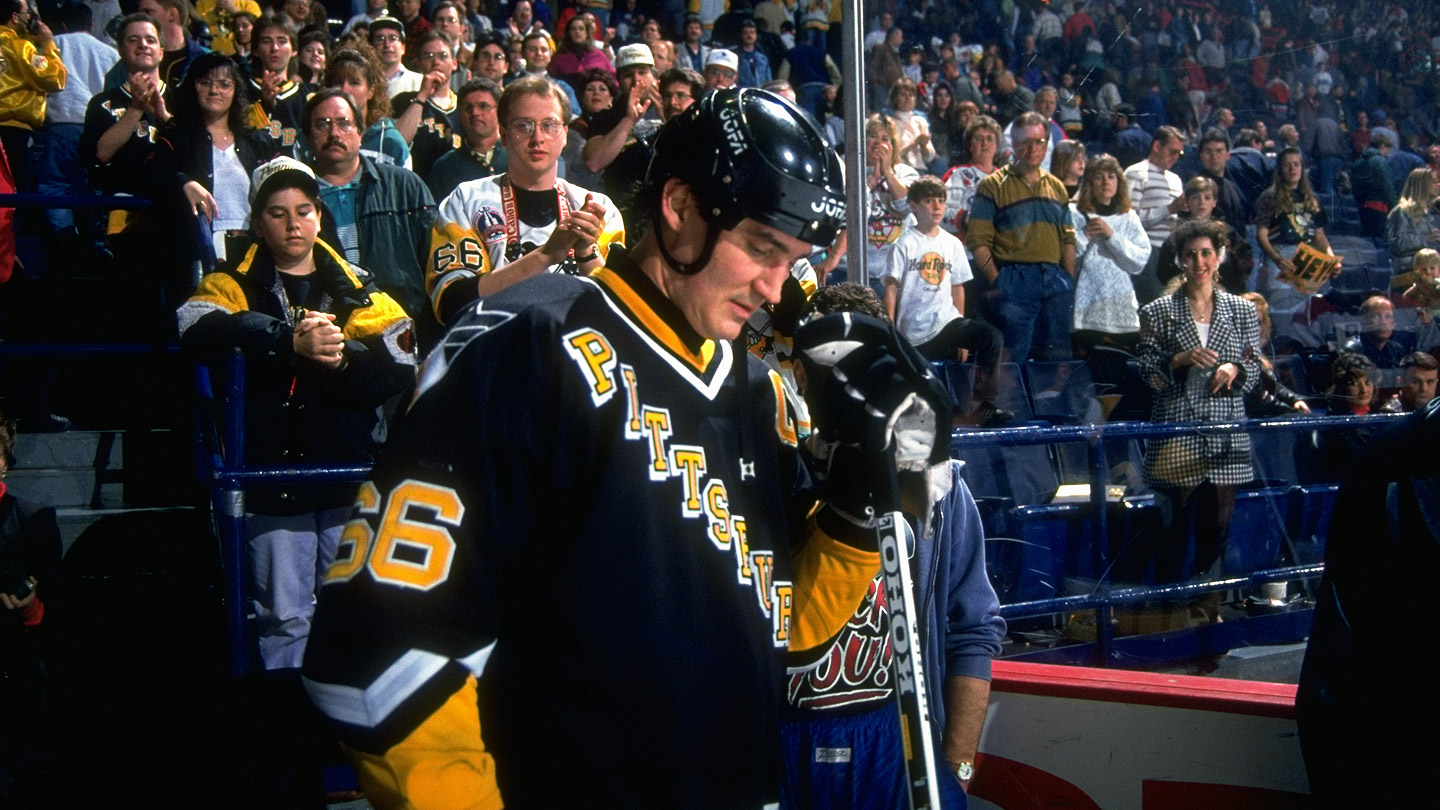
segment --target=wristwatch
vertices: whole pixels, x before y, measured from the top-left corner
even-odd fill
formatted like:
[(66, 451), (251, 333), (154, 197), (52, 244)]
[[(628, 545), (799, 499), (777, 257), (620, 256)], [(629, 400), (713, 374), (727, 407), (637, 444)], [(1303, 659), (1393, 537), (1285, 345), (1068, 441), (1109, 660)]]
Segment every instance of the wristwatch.
[(971, 781), (974, 774), (974, 763), (970, 760), (962, 760), (962, 761), (950, 763), (957, 780), (963, 783)]

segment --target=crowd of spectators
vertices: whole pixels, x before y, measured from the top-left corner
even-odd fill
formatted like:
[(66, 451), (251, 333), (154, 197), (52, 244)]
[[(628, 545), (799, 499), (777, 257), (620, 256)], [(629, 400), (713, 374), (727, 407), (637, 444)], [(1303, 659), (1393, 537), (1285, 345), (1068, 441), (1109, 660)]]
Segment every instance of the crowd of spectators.
[[(154, 201), (149, 209), (116, 211), (103, 220), (61, 208), (20, 216), (17, 229), (74, 258), (77, 245), (157, 288), (156, 333), (173, 330), (173, 309), (194, 287), (193, 266), (235, 266), (254, 240), (246, 198), (249, 173), (269, 158), (289, 155), (309, 164), (320, 179), (325, 237), (414, 317), (423, 350), (440, 332), (455, 268), (486, 276), (563, 231), (568, 206), (520, 205), (514, 251), (475, 250), (434, 215), (463, 183), (516, 169), (516, 155), (543, 141), (540, 165), (518, 168), (539, 183), (566, 181), (621, 212), (596, 248), (621, 239), (657, 127), (712, 87), (765, 86), (793, 97), (843, 151), (846, 115), (866, 116), (866, 264), (877, 280), (910, 215), (906, 190), (921, 175), (941, 177), (947, 193), (943, 228), (962, 239), (974, 270), (964, 316), (986, 319), (1005, 336), (1006, 360), (1069, 359), (1103, 346), (1134, 349), (1140, 308), (1163, 294), (1180, 270), (1169, 236), (1182, 221), (1215, 219), (1228, 227), (1218, 283), (1229, 292), (1258, 292), (1268, 304), (1276, 352), (1334, 350), (1337, 325), (1360, 314), (1291, 284), (1297, 251), (1347, 258), (1328, 238), (1337, 210), (1350, 208), (1393, 270), (1396, 320), (1422, 351), (1440, 342), (1427, 308), (1433, 283), (1409, 273), (1417, 250), (1440, 247), (1439, 17), (1421, 2), (1088, 2), (866, 3), (865, 111), (842, 109), (841, 3), (733, 0), (719, 3), (623, 2), (284, 0), (265, 6), (251, 0), (66, 0), (32, 9), (27, 0), (0, 0), (0, 50), (11, 67), (0, 81), (0, 136), (19, 192), (128, 194)], [(557, 116), (521, 134), (501, 112), (505, 88), (529, 76), (548, 76), (564, 95)], [(1008, 205), (1036, 195), (1047, 200), (1035, 222), (1013, 219)], [(1044, 186), (1019, 195), (1005, 180), (1021, 165)], [(822, 278), (844, 263), (841, 243), (815, 260)], [(574, 251), (541, 267), (583, 270)], [(323, 95), (349, 115), (316, 114)], [(1015, 137), (1034, 118), (1041, 124), (1031, 142)], [(22, 428), (49, 418), (21, 413)], [(1088, 165), (1105, 166), (1087, 186)], [(1124, 193), (1104, 194), (1114, 176)]]

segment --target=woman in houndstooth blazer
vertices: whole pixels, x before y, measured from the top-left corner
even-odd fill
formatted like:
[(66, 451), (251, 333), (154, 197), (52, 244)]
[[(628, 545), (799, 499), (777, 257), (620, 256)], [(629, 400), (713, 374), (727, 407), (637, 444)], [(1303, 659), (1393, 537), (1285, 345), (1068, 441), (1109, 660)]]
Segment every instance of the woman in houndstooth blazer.
[[(1152, 302), (1140, 310), (1141, 336), (1138, 352), (1141, 376), (1155, 393), (1152, 420), (1211, 423), (1245, 419), (1243, 393), (1259, 383), (1259, 324), (1254, 304), (1215, 288), (1218, 267), (1224, 260), (1225, 226), (1215, 221), (1190, 221), (1178, 227), (1174, 235), (1185, 284), (1175, 293)], [(1192, 525), (1195, 545), (1194, 573), (1206, 574), (1219, 558), (1233, 510), (1237, 485), (1252, 480), (1249, 437), (1243, 433), (1180, 437), (1147, 441), (1145, 479), (1169, 505), (1156, 572), (1158, 582), (1181, 581)]]

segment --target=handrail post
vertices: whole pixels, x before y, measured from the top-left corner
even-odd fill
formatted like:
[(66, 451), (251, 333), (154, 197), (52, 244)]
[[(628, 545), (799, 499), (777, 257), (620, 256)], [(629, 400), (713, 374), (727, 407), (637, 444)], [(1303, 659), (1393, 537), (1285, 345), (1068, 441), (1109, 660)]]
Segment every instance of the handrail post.
[[(1103, 434), (1100, 430), (1093, 430), (1087, 443), (1090, 472), (1090, 500), (1092, 511), (1092, 551), (1098, 587), (1108, 591), (1109, 571), (1108, 562), (1109, 558), (1108, 501), (1109, 467)], [(1098, 666), (1105, 666), (1113, 642), (1112, 605), (1108, 601), (1095, 608)]]
[(247, 580), (248, 562), (245, 535), (245, 494), (242, 487), (229, 482), (216, 489), (217, 524), (221, 540), (223, 559), (227, 574), (225, 583), (227, 642), (230, 672), (234, 675), (246, 675), (251, 667), (246, 628), (247, 602), (245, 584)]
[(217, 524), (222, 537), (222, 546), (226, 568), (226, 601), (227, 633), (231, 672), (237, 675), (248, 674), (250, 662), (246, 617), (247, 613), (248, 547), (246, 539), (245, 499), (244, 484), (236, 482), (228, 473), (244, 468), (245, 461), (246, 363), (244, 354), (237, 346), (226, 355), (227, 377), (225, 391), (221, 483), (217, 490)]

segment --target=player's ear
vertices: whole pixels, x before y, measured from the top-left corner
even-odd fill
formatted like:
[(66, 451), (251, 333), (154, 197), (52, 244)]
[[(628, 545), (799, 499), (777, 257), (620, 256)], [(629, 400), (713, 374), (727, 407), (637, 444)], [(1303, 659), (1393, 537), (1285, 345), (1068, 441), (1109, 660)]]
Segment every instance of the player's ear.
[(694, 195), (689, 185), (676, 178), (669, 178), (662, 189), (660, 204), (661, 219), (666, 227), (678, 231), (687, 219), (699, 214)]

